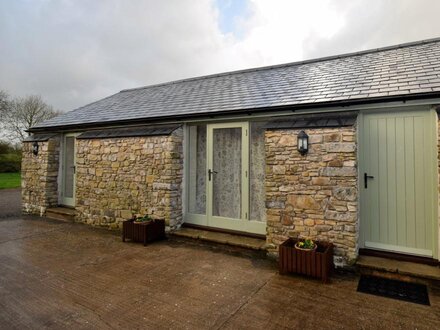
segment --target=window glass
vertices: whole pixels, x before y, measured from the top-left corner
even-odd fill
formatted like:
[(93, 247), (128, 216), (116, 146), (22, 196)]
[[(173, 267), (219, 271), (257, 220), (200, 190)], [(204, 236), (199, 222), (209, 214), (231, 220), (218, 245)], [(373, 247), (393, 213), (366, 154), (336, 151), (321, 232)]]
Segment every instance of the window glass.
[(264, 136), (265, 130), (263, 127), (266, 122), (250, 122), (250, 173), (249, 179), (250, 187), (250, 220), (261, 221), (266, 221), (265, 200), (265, 140)]
[(189, 166), (189, 180), (188, 203), (188, 209), (189, 213), (198, 214), (206, 214), (206, 125), (194, 125), (189, 127), (189, 158), (188, 162)]

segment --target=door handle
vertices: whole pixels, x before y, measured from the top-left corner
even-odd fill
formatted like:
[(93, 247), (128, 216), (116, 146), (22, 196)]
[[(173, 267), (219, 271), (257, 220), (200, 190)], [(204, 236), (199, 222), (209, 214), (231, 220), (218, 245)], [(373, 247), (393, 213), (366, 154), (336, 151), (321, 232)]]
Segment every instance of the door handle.
[(212, 174), (216, 174), (219, 172), (209, 169), (208, 171), (208, 175), (209, 181), (211, 181), (212, 175)]
[(368, 179), (374, 179), (374, 176), (371, 176), (366, 173), (364, 173), (364, 186), (366, 190), (368, 187)]

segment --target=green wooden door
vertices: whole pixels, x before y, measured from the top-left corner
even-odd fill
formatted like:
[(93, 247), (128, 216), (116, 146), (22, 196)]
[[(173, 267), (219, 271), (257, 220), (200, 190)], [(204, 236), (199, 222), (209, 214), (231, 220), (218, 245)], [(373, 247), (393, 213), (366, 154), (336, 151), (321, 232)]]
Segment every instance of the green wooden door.
[(436, 189), (437, 185), (436, 162), (436, 114), (428, 110), (423, 111), (407, 111), (380, 113), (370, 113), (361, 115), (359, 129), (360, 137), (359, 158), (360, 156), (359, 182), (361, 197), (361, 244), (366, 248), (431, 257), (436, 255), (437, 236), (436, 221)]

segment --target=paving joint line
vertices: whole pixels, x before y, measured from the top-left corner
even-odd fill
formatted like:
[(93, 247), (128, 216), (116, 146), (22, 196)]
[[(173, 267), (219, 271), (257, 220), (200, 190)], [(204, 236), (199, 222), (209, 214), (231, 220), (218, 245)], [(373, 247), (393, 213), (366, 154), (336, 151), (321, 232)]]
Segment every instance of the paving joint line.
[(216, 330), (222, 329), (234, 316), (246, 306), (250, 303), (251, 299), (263, 289), (272, 279), (275, 274), (268, 279), (259, 287), (251, 293), (251, 295), (247, 298), (245, 302), (238, 307), (227, 319), (216, 328)]

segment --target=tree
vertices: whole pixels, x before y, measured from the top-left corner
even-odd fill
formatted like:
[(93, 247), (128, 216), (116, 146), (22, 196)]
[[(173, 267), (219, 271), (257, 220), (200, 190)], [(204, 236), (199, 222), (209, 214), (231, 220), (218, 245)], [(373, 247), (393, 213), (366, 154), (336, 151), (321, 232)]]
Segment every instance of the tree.
[(33, 95), (22, 98), (16, 98), (11, 101), (8, 100), (7, 96), (8, 95), (1, 91), (0, 98), (1, 103), (2, 94), (5, 101), (3, 101), (3, 107), (0, 102), (0, 124), (2, 127), (3, 135), (10, 141), (22, 141), (29, 135), (26, 132), (29, 128), (43, 121), (59, 115), (59, 112), (55, 111), (51, 106), (45, 103), (39, 95)]
[(2, 121), (3, 114), (6, 110), (9, 102), (9, 95), (4, 91), (0, 90), (0, 124)]

